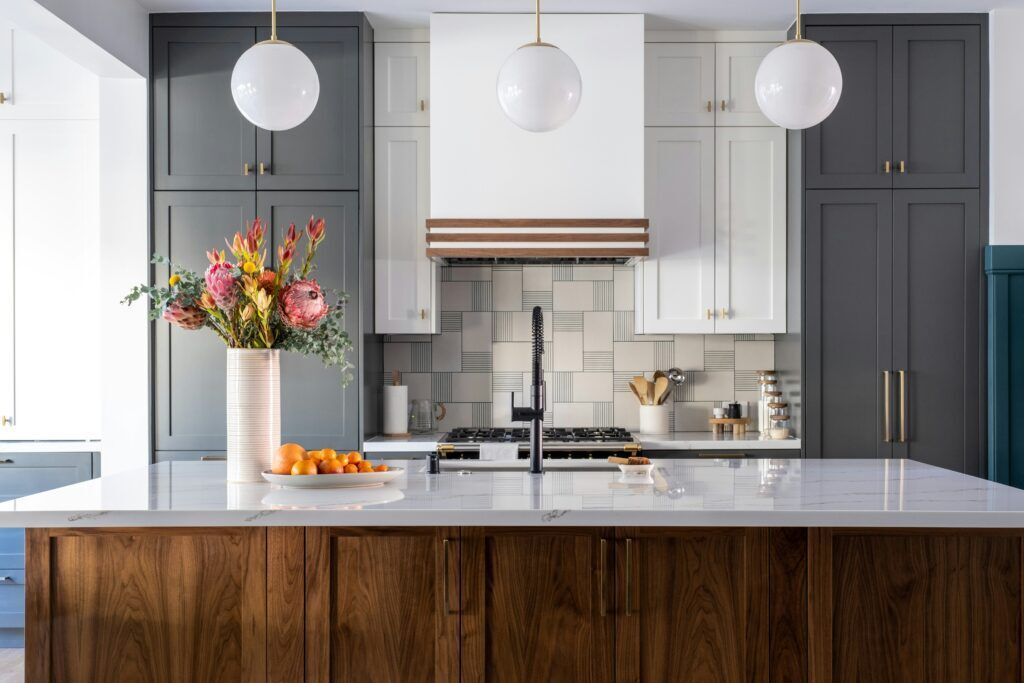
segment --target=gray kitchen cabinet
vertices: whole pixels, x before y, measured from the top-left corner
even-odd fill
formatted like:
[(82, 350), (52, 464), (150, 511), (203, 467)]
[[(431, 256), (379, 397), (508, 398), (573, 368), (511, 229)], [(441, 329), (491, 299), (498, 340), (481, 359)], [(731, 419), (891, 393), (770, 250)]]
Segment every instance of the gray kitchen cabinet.
[[(226, 354), (224, 345), (212, 332), (184, 330), (159, 321), (155, 328), (154, 355), (155, 390), (154, 403), (155, 450), (222, 450), (226, 448), (225, 401)], [(158, 192), (154, 194), (153, 249), (176, 263), (201, 273), (208, 265), (205, 255), (206, 250), (224, 248), (224, 240), (256, 216), (255, 192)], [(170, 275), (168, 267), (154, 268), (155, 282), (164, 283)]]
[(221, 461), (226, 460), (226, 451), (155, 451), (153, 459), (155, 463), (182, 461)]
[(906, 190), (893, 193), (893, 368), (905, 371), (894, 387), (894, 421), (898, 428), (892, 456), (912, 459), (978, 476), (984, 451), (979, 449), (985, 420), (982, 397), (984, 370), (983, 336), (985, 291), (981, 267), (983, 242), (980, 232), (980, 203), (978, 190)]
[[(359, 188), (359, 98), (352, 95), (359, 91), (359, 30), (355, 27), (324, 27), (286, 26), (279, 29), (279, 37), (294, 44), (308, 56), (316, 68), (320, 83), (320, 93), (316, 108), (305, 122), (290, 130), (273, 132), (257, 128), (256, 148), (257, 188), (261, 190), (355, 190)], [(259, 28), (258, 40), (269, 39), (269, 28)]]
[(892, 213), (892, 190), (821, 190), (806, 192), (804, 250), (805, 286), (804, 297), (804, 432), (802, 440), (806, 456), (840, 458), (891, 457), (893, 425), (890, 416), (889, 441), (885, 441), (883, 371), (893, 370), (892, 327), (893, 232)]
[[(359, 358), (360, 331), (359, 195), (355, 192), (294, 192), (260, 192), (257, 197), (257, 212), (267, 223), (274, 255), (290, 223), (302, 229), (312, 214), (326, 219), (326, 236), (317, 253), (317, 269), (311, 273), (332, 300), (330, 290), (345, 292), (349, 297), (345, 307), (345, 327), (353, 344), (350, 358)], [(281, 352), (281, 405), (282, 441), (303, 443), (311, 448), (327, 447), (350, 450), (359, 448), (359, 383), (355, 381), (343, 388), (340, 374), (336, 369), (324, 368), (319, 358)], [(293, 268), (301, 267), (301, 251)]]
[[(0, 502), (87, 480), (99, 474), (93, 469), (94, 454), (87, 452), (75, 453), (0, 453)], [(24, 588), (25, 584), (24, 529), (18, 528), (0, 529), (0, 647), (24, 647)]]
[(152, 31), (152, 137), (153, 184), (155, 190), (251, 190), (256, 188), (256, 128), (242, 116), (234, 104), (230, 89), (231, 72), (239, 56), (255, 42), (256, 27), (230, 27), (176, 26), (172, 27), (154, 27)]
[(843, 74), (843, 94), (835, 111), (822, 123), (805, 131), (805, 187), (811, 189), (844, 188), (943, 188), (978, 187), (980, 183), (982, 124), (981, 84), (986, 76), (983, 67), (983, 20), (964, 15), (891, 15), (878, 21), (866, 16), (821, 15), (806, 17), (806, 36), (821, 43), (835, 55)]

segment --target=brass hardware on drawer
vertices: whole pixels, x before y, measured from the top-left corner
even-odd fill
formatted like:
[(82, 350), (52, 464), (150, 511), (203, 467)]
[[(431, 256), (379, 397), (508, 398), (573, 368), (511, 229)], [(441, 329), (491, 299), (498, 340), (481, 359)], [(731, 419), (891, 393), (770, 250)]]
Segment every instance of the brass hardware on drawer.
[(711, 320), (712, 318), (712, 309), (708, 308), (707, 310), (706, 308), (706, 316), (708, 320)]
[(891, 390), (891, 374), (889, 370), (882, 370), (883, 380), (883, 441), (887, 443), (892, 441), (890, 418), (891, 410), (890, 400)]
[(206, 462), (213, 461), (225, 461), (227, 460), (226, 456), (214, 455), (206, 455), (200, 457), (200, 461)]
[(636, 453), (642, 450), (642, 444), (638, 443), (626, 443), (623, 447), (623, 451), (629, 453)]
[(906, 429), (906, 396), (907, 374), (904, 370), (898, 370), (900, 388), (899, 405), (900, 418), (899, 435), (899, 442), (904, 444), (907, 440)]
[(439, 444), (436, 448), (436, 452), (439, 454), (443, 454), (452, 452), (455, 450), (455, 446), (452, 444)]
[(729, 318), (729, 312), (727, 308), (723, 307), (721, 310), (721, 316), (724, 320)]
[(6, 416), (2, 416), (0, 419), (0, 426), (13, 426), (14, 422), (12, 417)]
[(607, 613), (605, 596), (606, 590), (606, 578), (607, 550), (607, 539), (601, 538), (599, 544), (599, 575), (598, 579), (599, 601), (599, 616), (604, 617)]
[(0, 459), (0, 464), (14, 464), (14, 460), (10, 458), (3, 458), (5, 459)]
[(5, 92), (0, 91), (0, 105), (4, 104), (9, 101), (9, 99)]
[(264, 175), (268, 172), (269, 168), (269, 167), (265, 165), (265, 163), (261, 161), (258, 166), (259, 170), (259, 175)]
[(243, 176), (249, 176), (250, 174), (250, 166), (248, 162), (243, 163), (243, 173), (242, 171)]
[(725, 99), (721, 100), (720, 107), (721, 111), (726, 111), (727, 104)]
[(885, 160), (883, 166), (883, 170), (885, 174), (890, 174), (891, 172), (891, 163), (889, 160)]
[(696, 454), (698, 458), (712, 458), (716, 459), (735, 458), (746, 458), (746, 453), (728, 452), (700, 452)]
[(0, 584), (16, 584), (17, 582), (13, 577), (9, 576), (0, 576)]
[(902, 161), (899, 161), (898, 167), (899, 173), (904, 174), (906, 173), (906, 168), (905, 161), (901, 160)]
[(457, 609), (454, 613), (450, 605), (449, 574), (449, 539), (442, 539), (442, 573), (444, 610), (448, 614), (457, 613)]
[(706, 108), (708, 112), (712, 112), (713, 110), (713, 104), (711, 100), (707, 100)]

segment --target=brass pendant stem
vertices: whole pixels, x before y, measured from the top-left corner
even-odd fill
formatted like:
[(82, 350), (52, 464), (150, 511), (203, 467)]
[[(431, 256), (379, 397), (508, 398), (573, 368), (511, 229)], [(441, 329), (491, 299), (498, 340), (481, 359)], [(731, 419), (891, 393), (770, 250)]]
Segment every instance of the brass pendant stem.
[(276, 6), (276, 0), (271, 0), (272, 5), (271, 28), (271, 40), (276, 42), (277, 38), (277, 29)]
[(795, 37), (796, 40), (802, 40), (801, 19), (801, 5), (800, 0), (796, 0), (796, 14)]
[(540, 45), (541, 42), (540, 21), (540, 0), (536, 0), (535, 5), (535, 42)]

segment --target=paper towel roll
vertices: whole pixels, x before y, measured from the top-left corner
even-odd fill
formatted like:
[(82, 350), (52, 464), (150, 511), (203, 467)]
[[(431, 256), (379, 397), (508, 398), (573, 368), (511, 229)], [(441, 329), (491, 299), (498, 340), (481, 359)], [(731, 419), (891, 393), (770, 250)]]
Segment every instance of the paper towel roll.
[(408, 433), (408, 387), (404, 385), (397, 386), (384, 385), (384, 434), (389, 435), (403, 435)]

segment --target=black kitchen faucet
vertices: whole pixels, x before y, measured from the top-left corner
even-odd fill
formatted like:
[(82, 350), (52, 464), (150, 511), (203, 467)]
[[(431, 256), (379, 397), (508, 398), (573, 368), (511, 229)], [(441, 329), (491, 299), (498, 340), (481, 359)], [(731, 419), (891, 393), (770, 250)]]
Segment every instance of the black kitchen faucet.
[(512, 397), (512, 422), (530, 421), (530, 472), (534, 474), (543, 474), (543, 446), (542, 441), (545, 392), (545, 383), (543, 379), (542, 356), (544, 352), (543, 343), (543, 318), (541, 306), (534, 306), (532, 314), (532, 326), (533, 340), (532, 363), (531, 402), (530, 407), (515, 407), (514, 391)]

